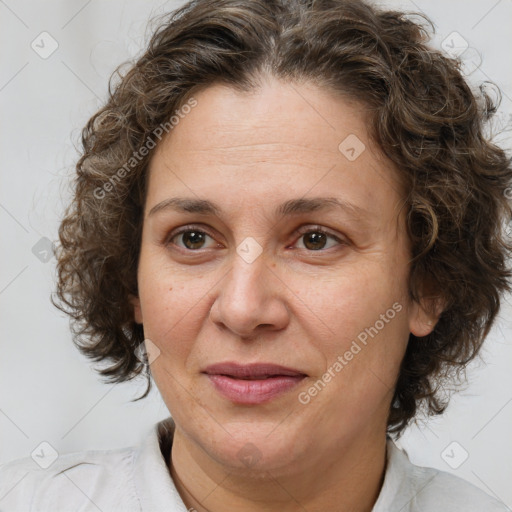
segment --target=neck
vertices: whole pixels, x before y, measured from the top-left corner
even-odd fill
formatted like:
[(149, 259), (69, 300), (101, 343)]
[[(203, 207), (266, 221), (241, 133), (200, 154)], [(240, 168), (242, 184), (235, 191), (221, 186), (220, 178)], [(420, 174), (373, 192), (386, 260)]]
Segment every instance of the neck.
[(234, 510), (246, 512), (258, 512), (263, 509), (269, 512), (291, 512), (309, 510), (341, 510), (349, 512), (370, 512), (378, 497), (383, 482), (386, 463), (386, 441), (385, 432), (370, 437), (367, 432), (324, 455), (310, 460), (307, 465), (287, 467), (254, 473), (246, 472), (220, 465), (198, 447), (176, 426), (171, 452), (170, 471), (176, 487), (188, 509), (200, 512), (224, 512)]

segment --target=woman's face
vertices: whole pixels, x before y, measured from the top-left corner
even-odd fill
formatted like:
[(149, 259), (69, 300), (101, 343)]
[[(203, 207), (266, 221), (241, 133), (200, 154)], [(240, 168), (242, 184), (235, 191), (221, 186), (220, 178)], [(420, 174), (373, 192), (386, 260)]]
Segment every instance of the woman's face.
[[(407, 296), (409, 248), (404, 229), (402, 198), (393, 168), (370, 142), (361, 107), (312, 86), (286, 84), (272, 79), (256, 92), (242, 94), (224, 85), (211, 86), (195, 96), (197, 103), (158, 145), (151, 161), (138, 274), (139, 296), (133, 300), (135, 317), (143, 326), (150, 353), (152, 374), (180, 433), (214, 460), (231, 467), (288, 468), (334, 457), (349, 445), (384, 433), (394, 387), (410, 332), (422, 337), (431, 330), (426, 316)], [(218, 363), (234, 363), (231, 367), (211, 368)], [(255, 368), (254, 362), (280, 366)]]

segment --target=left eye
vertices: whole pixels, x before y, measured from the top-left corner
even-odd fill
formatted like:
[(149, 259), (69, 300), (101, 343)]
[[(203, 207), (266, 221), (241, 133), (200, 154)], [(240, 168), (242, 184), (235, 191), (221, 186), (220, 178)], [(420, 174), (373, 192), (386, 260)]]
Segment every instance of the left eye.
[(326, 247), (329, 238), (340, 244), (344, 242), (337, 237), (319, 228), (314, 229), (310, 229), (307, 231), (301, 231), (299, 240), (303, 240), (303, 248), (307, 249), (311, 251), (317, 251), (331, 247)]

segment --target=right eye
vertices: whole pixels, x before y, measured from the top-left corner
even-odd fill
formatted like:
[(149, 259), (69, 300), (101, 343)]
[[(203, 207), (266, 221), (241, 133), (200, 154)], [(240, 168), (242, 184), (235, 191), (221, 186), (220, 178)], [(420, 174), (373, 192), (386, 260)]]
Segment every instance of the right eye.
[[(203, 248), (208, 237), (216, 244), (210, 247), (218, 247), (219, 245), (210, 235), (203, 230), (191, 226), (187, 226), (171, 234), (167, 240), (166, 245), (171, 244), (175, 245), (181, 249), (193, 252)], [(175, 242), (176, 239), (182, 243), (182, 245)]]

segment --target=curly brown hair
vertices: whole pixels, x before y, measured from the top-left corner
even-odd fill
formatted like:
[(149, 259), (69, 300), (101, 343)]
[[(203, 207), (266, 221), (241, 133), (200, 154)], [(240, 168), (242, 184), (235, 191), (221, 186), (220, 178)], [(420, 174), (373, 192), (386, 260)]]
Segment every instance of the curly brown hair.
[(448, 402), (438, 392), (476, 356), (500, 308), (500, 294), (510, 290), (511, 269), (506, 265), (512, 246), (504, 230), (512, 215), (512, 208), (507, 197), (512, 189), (512, 164), (504, 150), (492, 143), (485, 130), (499, 103), (483, 87), (473, 92), (464, 78), (460, 60), (450, 58), (428, 45), (432, 24), (426, 16), (380, 9), (358, 0), (196, 0), (161, 18), (145, 52), (124, 74), (119, 67), (110, 79), (108, 101), (87, 123), (82, 132), (83, 152), (75, 168), (74, 195), (59, 229), (57, 307), (70, 314), (75, 343), (86, 357), (109, 364), (97, 371), (110, 382), (124, 382), (146, 371), (147, 383), (146, 396), (152, 384), (148, 368), (135, 353), (144, 338), (142, 326), (135, 322), (129, 296), (137, 296), (137, 268), (141, 238), (147, 171), (152, 152), (142, 150), (171, 118), (197, 91), (219, 82), (245, 92), (256, 88), (264, 73), (291, 82), (307, 82), (356, 100), (369, 108), (370, 135), (399, 171), (406, 193), (407, 227), (412, 249), (409, 285), (410, 298), (421, 302), (429, 294), (442, 299), (444, 309), (432, 333), (420, 339), (411, 334), (396, 386), (387, 431), (399, 434), (423, 405), (428, 414), (441, 414)]

